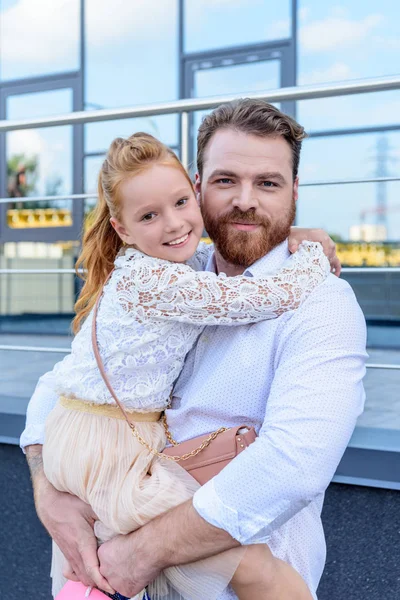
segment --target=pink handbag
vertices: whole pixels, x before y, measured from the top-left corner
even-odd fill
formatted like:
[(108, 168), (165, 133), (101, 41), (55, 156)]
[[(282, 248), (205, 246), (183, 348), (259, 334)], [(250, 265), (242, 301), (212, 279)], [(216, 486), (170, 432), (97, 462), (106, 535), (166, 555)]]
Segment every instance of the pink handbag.
[(190, 456), (179, 463), (202, 485), (219, 473), (231, 460), (256, 440), (256, 433), (254, 428), (243, 425), (242, 426), (228, 429), (222, 432), (212, 440), (209, 444), (202, 448), (200, 452), (196, 453), (197, 449), (210, 438), (210, 434), (194, 438), (173, 446), (167, 447), (162, 453), (167, 456), (173, 456), (178, 450), (181, 456)]
[(90, 600), (102, 600), (106, 599), (111, 600), (105, 594), (96, 588), (89, 588), (83, 584), (79, 582), (72, 581), (68, 581), (56, 597), (55, 600), (86, 600), (86, 598), (90, 598)]
[[(256, 440), (255, 428), (244, 425), (233, 428), (227, 428), (223, 427), (212, 433), (197, 437), (179, 444), (172, 438), (167, 425), (165, 414), (161, 417), (163, 422), (167, 438), (171, 445), (161, 453), (153, 449), (138, 433), (134, 423), (130, 421), (128, 414), (119, 400), (108, 378), (98, 349), (96, 329), (96, 322), (98, 309), (103, 292), (102, 290), (97, 299), (93, 310), (92, 333), (92, 342), (95, 358), (101, 375), (111, 395), (123, 414), (134, 436), (150, 453), (162, 459), (178, 462), (202, 485), (217, 474), (238, 454)], [(111, 272), (105, 283), (111, 278)]]

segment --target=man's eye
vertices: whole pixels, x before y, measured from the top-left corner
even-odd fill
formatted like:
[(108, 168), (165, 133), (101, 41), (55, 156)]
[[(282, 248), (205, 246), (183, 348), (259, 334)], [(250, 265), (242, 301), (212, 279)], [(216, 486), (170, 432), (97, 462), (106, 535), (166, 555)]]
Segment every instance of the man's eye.
[(188, 198), (182, 198), (177, 201), (176, 206), (183, 206), (187, 204), (188, 200)]
[(228, 178), (221, 178), (217, 180), (217, 183), (228, 184), (232, 183), (232, 180)]
[(263, 182), (262, 183), (263, 187), (276, 187), (276, 184), (273, 182), (269, 181), (265, 181)]
[(142, 221), (150, 221), (154, 218), (155, 214), (156, 213), (149, 213), (145, 214), (142, 218)]

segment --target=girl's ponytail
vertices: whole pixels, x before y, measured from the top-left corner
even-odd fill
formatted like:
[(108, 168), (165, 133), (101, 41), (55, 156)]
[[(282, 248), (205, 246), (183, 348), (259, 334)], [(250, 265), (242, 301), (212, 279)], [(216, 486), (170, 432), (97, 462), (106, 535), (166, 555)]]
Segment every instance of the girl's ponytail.
[(110, 223), (111, 215), (106, 201), (102, 183), (102, 174), (100, 172), (98, 186), (98, 202), (92, 216), (93, 222), (83, 237), (83, 248), (75, 266), (76, 272), (85, 282), (75, 306), (76, 315), (73, 321), (73, 332), (77, 333), (82, 323), (93, 307), (99, 292), (113, 268), (115, 258), (123, 243)]

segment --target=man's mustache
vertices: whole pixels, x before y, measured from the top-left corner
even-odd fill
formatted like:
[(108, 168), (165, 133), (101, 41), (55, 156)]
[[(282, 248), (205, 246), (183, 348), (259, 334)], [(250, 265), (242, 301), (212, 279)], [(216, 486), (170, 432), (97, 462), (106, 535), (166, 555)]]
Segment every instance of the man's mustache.
[(270, 223), (268, 219), (259, 217), (254, 209), (246, 211), (242, 211), (236, 208), (235, 208), (219, 220), (220, 223), (229, 223), (256, 224), (262, 225), (265, 227), (269, 227)]

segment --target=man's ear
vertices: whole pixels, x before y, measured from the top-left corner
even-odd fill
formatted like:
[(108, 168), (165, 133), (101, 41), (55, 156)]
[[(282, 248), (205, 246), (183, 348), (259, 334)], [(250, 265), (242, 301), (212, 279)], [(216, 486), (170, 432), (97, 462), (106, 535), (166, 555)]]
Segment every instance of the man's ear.
[(294, 201), (297, 201), (298, 199), (298, 193), (299, 179), (297, 176), (294, 181), (293, 188), (293, 197)]
[(195, 191), (196, 199), (198, 203), (199, 204), (200, 204), (201, 198), (201, 184), (200, 175), (197, 173), (196, 172), (195, 179), (194, 187)]
[(110, 223), (113, 228), (121, 239), (123, 241), (128, 244), (132, 244), (134, 242), (130, 241), (130, 237), (123, 225), (116, 219), (113, 217), (110, 218)]

